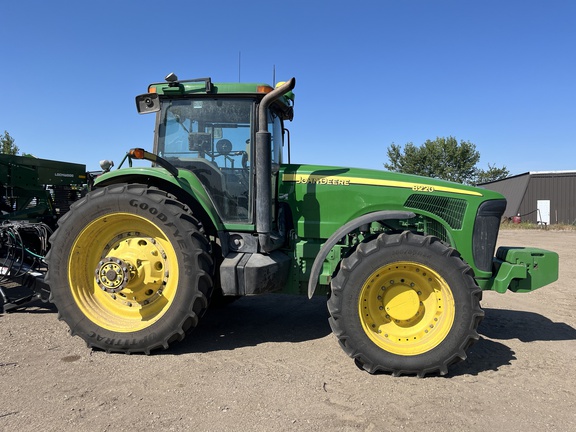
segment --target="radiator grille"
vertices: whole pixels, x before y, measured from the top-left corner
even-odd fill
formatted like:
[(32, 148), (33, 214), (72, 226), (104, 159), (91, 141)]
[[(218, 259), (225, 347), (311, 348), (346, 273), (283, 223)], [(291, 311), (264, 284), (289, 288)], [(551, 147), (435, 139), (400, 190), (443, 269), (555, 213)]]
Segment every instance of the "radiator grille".
[(448, 234), (444, 225), (437, 221), (429, 218), (426, 218), (425, 230), (425, 234), (434, 236), (438, 238), (445, 243), (450, 244), (450, 240)]
[(417, 194), (413, 194), (406, 201), (405, 206), (410, 208), (422, 210), (432, 213), (445, 221), (453, 229), (461, 229), (463, 220), (467, 206), (467, 200), (446, 197), (426, 195)]

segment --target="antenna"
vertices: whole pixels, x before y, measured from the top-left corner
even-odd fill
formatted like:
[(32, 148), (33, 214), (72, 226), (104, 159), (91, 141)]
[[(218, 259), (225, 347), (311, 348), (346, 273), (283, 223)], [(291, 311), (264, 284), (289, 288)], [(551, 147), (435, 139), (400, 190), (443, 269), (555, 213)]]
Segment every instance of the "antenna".
[(239, 51), (238, 58), (238, 81), (240, 84), (241, 80), (241, 51)]
[(273, 74), (272, 85), (274, 86), (276, 84), (276, 80), (275, 76), (276, 74), (275, 69), (275, 65), (273, 65)]

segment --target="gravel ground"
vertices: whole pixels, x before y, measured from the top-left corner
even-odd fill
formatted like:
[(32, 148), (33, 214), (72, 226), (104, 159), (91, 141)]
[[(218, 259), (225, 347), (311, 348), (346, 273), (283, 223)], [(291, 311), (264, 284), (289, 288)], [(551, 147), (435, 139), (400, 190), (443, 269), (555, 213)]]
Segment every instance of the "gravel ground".
[(400, 431), (483, 431), (489, 430), (524, 431), (576, 431), (576, 301), (574, 291), (576, 272), (576, 232), (504, 230), (498, 243), (514, 246), (537, 246), (560, 253), (560, 279), (555, 283), (529, 294), (485, 292), (482, 303), (486, 316), (479, 329), (481, 340), (469, 350), (469, 359), (452, 367), (449, 376), (424, 378), (371, 375), (359, 370), (340, 348), (329, 327), (325, 299), (272, 295), (242, 299), (224, 308), (211, 310), (194, 333), (171, 349), (151, 356), (111, 354), (89, 350), (81, 339), (70, 336), (64, 323), (58, 321), (55, 309), (48, 304), (37, 303), (24, 310), (0, 316), (0, 431), (125, 431), (137, 429), (171, 431)]

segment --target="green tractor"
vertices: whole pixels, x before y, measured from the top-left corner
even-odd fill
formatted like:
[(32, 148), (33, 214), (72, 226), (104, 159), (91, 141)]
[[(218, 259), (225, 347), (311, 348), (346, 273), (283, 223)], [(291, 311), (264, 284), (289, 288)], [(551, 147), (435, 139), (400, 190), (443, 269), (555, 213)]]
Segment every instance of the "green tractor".
[[(167, 347), (195, 328), (212, 301), (271, 292), (328, 296), (329, 323), (345, 352), (365, 371), (423, 375), (447, 372), (449, 365), (466, 357), (466, 349), (479, 338), (477, 328), (484, 314), (480, 306), (482, 290), (528, 292), (557, 280), (559, 259), (556, 253), (533, 248), (500, 248), (494, 256), (501, 217), (507, 201), (496, 192), (423, 177), (360, 169), (283, 163), (283, 145), (289, 146), (289, 134), (283, 123), (293, 118), (294, 78), (273, 88), (264, 84), (214, 83), (208, 78), (181, 81), (172, 73), (163, 82), (149, 85), (148, 93), (135, 98), (139, 113), (157, 113), (153, 153), (139, 148), (130, 150), (119, 168), (97, 178), (91, 192), (71, 207), (51, 239), (47, 280), (60, 318), (90, 346), (110, 352), (145, 353)], [(136, 160), (150, 161), (144, 166), (132, 166)]]

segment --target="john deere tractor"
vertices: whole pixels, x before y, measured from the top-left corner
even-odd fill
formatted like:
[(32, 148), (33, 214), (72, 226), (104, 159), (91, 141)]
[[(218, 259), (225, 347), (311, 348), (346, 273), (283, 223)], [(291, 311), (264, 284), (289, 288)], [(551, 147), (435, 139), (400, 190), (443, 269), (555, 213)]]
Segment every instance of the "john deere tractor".
[(147, 93), (136, 98), (138, 113), (156, 113), (153, 152), (138, 148), (131, 149), (119, 168), (98, 177), (91, 192), (71, 207), (52, 237), (47, 279), (60, 316), (89, 346), (110, 352), (147, 353), (170, 346), (195, 328), (212, 301), (271, 292), (328, 296), (329, 323), (345, 352), (365, 371), (423, 375), (447, 372), (449, 365), (466, 357), (466, 349), (479, 338), (477, 328), (484, 314), (479, 304), (483, 290), (528, 292), (557, 280), (558, 254), (540, 249), (501, 247), (495, 252), (500, 221), (507, 202), (496, 192), (428, 178), (353, 168), (283, 163), (283, 153), (289, 153), (289, 135), (283, 124), (293, 118), (295, 78), (273, 88), (265, 84), (215, 83), (209, 78), (181, 80), (171, 73), (164, 82), (151, 84)]

